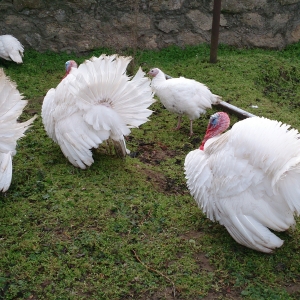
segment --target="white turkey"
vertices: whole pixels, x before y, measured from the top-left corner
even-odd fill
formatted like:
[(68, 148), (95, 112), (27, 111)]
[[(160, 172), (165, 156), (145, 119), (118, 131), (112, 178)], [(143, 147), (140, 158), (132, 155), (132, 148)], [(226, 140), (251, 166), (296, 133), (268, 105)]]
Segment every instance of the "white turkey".
[(288, 125), (261, 117), (254, 117), (243, 120), (233, 125), (232, 129), (221, 135), (228, 128), (230, 121), (228, 115), (221, 111), (211, 116), (205, 136), (199, 149), (190, 152), (185, 159), (185, 173), (189, 190), (199, 206), (209, 219), (224, 225), (230, 234), (238, 243), (258, 251), (269, 253), (282, 245), (283, 241), (269, 230), (284, 231), (295, 224), (294, 215), (299, 215), (300, 209), (300, 133)]
[(205, 85), (192, 79), (188, 79), (183, 77), (173, 78), (165, 74), (159, 68), (153, 68), (147, 73), (153, 77), (151, 85), (155, 94), (160, 100), (167, 110), (178, 115), (178, 122), (175, 130), (180, 130), (182, 115), (187, 115), (190, 120), (190, 136), (193, 136), (193, 120), (198, 119), (200, 115), (206, 113), (206, 109), (210, 109), (212, 104), (218, 104), (221, 99), (221, 97), (212, 93)]
[(60, 147), (63, 153), (74, 166), (84, 169), (93, 163), (91, 148), (98, 148), (101, 143), (109, 139), (113, 141), (117, 153), (124, 157), (130, 151), (126, 149), (125, 138), (130, 132), (130, 128), (138, 127), (147, 121), (152, 112), (148, 108), (154, 101), (154, 96), (150, 84), (150, 80), (140, 68), (134, 77), (129, 77), (126, 73), (126, 69), (132, 58), (115, 55), (108, 56), (103, 54), (98, 58), (94, 57), (86, 61), (77, 68), (76, 62), (71, 60), (66, 63), (66, 75), (56, 88), (50, 89), (44, 99), (42, 107), (42, 117), (44, 126), (47, 133)]
[(11, 35), (1, 35), (0, 38), (0, 57), (6, 60), (15, 61), (13, 62), (19, 63), (23, 63), (22, 59), (23, 55), (24, 49), (23, 45), (20, 43), (18, 39)]
[(12, 177), (12, 158), (16, 153), (17, 140), (24, 136), (24, 133), (31, 123), (32, 123), (36, 116), (23, 123), (17, 122), (18, 117), (22, 114), (23, 108), (27, 105), (27, 100), (22, 100), (23, 98), (17, 89), (15, 84), (6, 76), (2, 68), (0, 68), (0, 191), (4, 192), (7, 191), (11, 183)]

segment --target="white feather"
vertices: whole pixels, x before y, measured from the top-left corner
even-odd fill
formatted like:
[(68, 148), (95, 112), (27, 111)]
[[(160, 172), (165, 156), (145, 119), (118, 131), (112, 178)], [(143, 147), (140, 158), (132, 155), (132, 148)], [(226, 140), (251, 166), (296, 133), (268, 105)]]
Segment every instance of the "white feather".
[(126, 68), (132, 58), (115, 55), (108, 56), (103, 53), (99, 58), (93, 57), (76, 68), (72, 68), (71, 72), (63, 79), (56, 89), (49, 90), (44, 100), (42, 108), (42, 116), (45, 129), (50, 138), (59, 144), (63, 153), (73, 165), (84, 169), (93, 163), (91, 148), (98, 148), (103, 141), (111, 138), (114, 142), (116, 152), (123, 156), (129, 153), (124, 139), (130, 132), (130, 128), (139, 126), (147, 121), (152, 112), (148, 108), (154, 101), (149, 79), (145, 77), (145, 73), (140, 69), (132, 79), (126, 75)]
[(14, 37), (11, 35), (1, 35), (0, 38), (0, 57), (1, 57), (6, 60), (11, 60), (17, 63), (22, 63), (23, 61), (22, 60), (24, 49), (23, 45)]
[(17, 89), (15, 84), (9, 80), (9, 78), (5, 76), (3, 69), (0, 69), (0, 191), (4, 192), (9, 188), (12, 178), (12, 156), (16, 154), (16, 150), (17, 140), (24, 136), (24, 133), (33, 121), (36, 118), (34, 117), (27, 121), (22, 123), (17, 122), (18, 119), (27, 103)]
[(271, 252), (282, 245), (283, 241), (269, 230), (284, 231), (295, 224), (294, 215), (300, 213), (300, 137), (298, 131), (293, 129), (288, 130), (289, 126), (276, 121), (257, 117), (246, 119), (235, 124), (232, 129), (210, 143), (205, 144), (204, 151), (196, 150), (189, 153), (185, 160), (185, 173), (189, 190), (204, 213), (213, 221), (218, 221), (226, 227), (228, 231), (237, 242), (250, 248), (264, 252)]
[[(221, 97), (212, 93), (205, 85), (192, 79), (188, 79), (183, 77), (166, 79), (166, 76), (160, 69), (156, 68), (153, 70), (158, 70), (158, 74), (155, 75), (152, 80), (151, 86), (156, 95), (160, 100), (167, 110), (180, 116), (187, 115), (191, 122), (190, 134), (192, 134), (192, 121), (199, 118), (201, 114), (205, 114), (207, 109), (211, 108), (212, 104), (217, 104), (221, 99)], [(179, 121), (177, 129), (179, 129), (180, 121)], [(152, 70), (148, 73), (151, 75)]]

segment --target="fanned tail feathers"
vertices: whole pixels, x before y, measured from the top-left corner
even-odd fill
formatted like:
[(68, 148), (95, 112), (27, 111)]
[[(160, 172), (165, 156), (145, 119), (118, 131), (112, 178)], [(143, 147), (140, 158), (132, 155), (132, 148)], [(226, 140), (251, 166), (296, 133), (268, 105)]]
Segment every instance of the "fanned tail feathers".
[(42, 112), (44, 126), (49, 136), (60, 145), (62, 151), (73, 165), (84, 169), (93, 163), (91, 148), (97, 148), (103, 141), (112, 140), (117, 154), (123, 157), (130, 151), (126, 147), (124, 136), (129, 135), (131, 127), (137, 127), (147, 121), (152, 112), (148, 108), (154, 101), (149, 79), (145, 77), (145, 73), (140, 69), (132, 79), (126, 75), (126, 69), (132, 58), (115, 55), (108, 56), (104, 54), (97, 58), (93, 57), (76, 68), (72, 68), (70, 72), (55, 89), (49, 90), (44, 100)]
[(78, 106), (82, 109), (87, 109), (87, 106), (93, 104), (93, 105), (102, 104), (110, 107), (119, 114), (125, 124), (129, 127), (137, 127), (148, 121), (148, 118), (153, 112), (147, 108), (155, 101), (150, 85), (150, 79), (146, 77), (140, 67), (135, 76), (130, 81), (130, 77), (126, 75), (126, 68), (132, 58), (114, 55), (110, 56), (102, 55), (98, 58), (93, 58), (80, 65), (78, 69), (70, 74), (69, 88), (71, 92), (76, 98), (80, 99)]
[(15, 155), (16, 151), (17, 140), (24, 136), (24, 133), (32, 123), (36, 117), (36, 116), (22, 123), (17, 121), (27, 103), (17, 89), (15, 84), (9, 80), (9, 78), (5, 76), (3, 69), (0, 69), (0, 95), (1, 93), (0, 102), (0, 191), (6, 191), (10, 186), (12, 175), (12, 156)]

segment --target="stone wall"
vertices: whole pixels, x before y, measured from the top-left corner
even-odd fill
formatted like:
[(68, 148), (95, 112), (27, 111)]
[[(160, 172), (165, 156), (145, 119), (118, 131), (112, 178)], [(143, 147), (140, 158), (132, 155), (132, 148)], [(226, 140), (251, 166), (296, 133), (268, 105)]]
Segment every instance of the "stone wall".
[[(111, 47), (117, 50), (125, 48), (159, 49), (171, 45), (193, 45), (210, 41), (212, 18), (213, 0), (80, 0), (54, 1), (40, 0), (0, 0), (0, 34), (12, 34), (20, 40), (26, 48), (30, 47), (40, 51), (50, 50), (55, 51), (68, 51), (81, 52), (101, 47)], [(300, 40), (300, 0), (222, 0), (222, 6), (219, 42), (240, 47), (263, 47), (277, 49), (281, 49), (290, 44)]]

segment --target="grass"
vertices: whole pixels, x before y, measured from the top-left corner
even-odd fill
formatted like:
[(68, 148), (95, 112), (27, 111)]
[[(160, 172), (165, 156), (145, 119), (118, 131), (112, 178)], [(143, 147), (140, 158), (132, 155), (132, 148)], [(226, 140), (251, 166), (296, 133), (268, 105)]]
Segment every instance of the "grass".
[[(57, 146), (46, 136), (40, 116), (19, 142), (16, 155), (13, 162), (13, 180), (8, 192), (0, 195), (1, 214), (0, 219), (0, 298), (5, 299), (253, 299), (300, 299), (300, 227), (277, 235), (286, 241), (283, 246), (270, 255), (256, 252), (237, 244), (222, 226), (207, 219), (198, 208), (186, 188), (183, 170), (184, 158), (189, 151), (198, 147), (207, 125), (208, 118), (217, 108), (213, 109), (194, 123), (195, 137), (188, 139), (189, 123), (185, 117), (181, 131), (172, 131), (177, 121), (175, 116), (167, 112), (157, 101), (152, 107), (154, 112), (147, 123), (137, 129), (133, 129), (127, 143), (132, 155), (122, 160), (108, 153), (104, 146), (94, 152), (95, 163), (87, 170), (81, 170), (70, 165)], [(205, 45), (184, 48), (172, 47), (158, 51), (137, 51), (131, 69), (135, 71), (140, 64), (146, 72), (152, 67), (158, 67), (173, 77), (182, 76), (193, 78), (206, 84), (213, 92), (222, 96), (224, 100), (254, 114), (280, 120), (300, 130), (300, 87), (299, 82), (300, 44), (295, 44), (282, 51), (271, 51), (259, 49), (241, 50), (221, 45), (218, 54), (218, 64), (209, 64), (209, 47)], [(34, 114), (40, 115), (42, 100), (48, 90), (58, 84), (64, 74), (64, 62), (71, 58), (80, 63), (89, 56), (115, 52), (108, 49), (99, 49), (80, 56), (73, 54), (38, 53), (29, 49), (25, 52), (24, 63), (20, 65), (1, 60), (0, 65), (16, 84), (29, 102), (20, 120), (25, 120)], [(232, 116), (232, 124), (238, 120)]]

